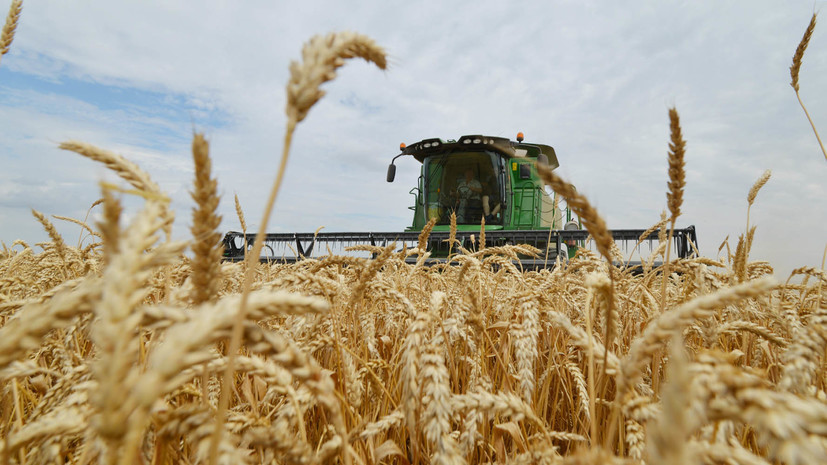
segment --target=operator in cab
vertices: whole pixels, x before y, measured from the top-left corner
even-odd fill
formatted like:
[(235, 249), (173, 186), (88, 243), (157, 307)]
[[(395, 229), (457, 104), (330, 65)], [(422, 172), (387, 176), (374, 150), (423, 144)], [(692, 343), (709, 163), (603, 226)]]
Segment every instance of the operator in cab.
[(457, 182), (457, 192), (459, 201), (457, 211), (457, 219), (459, 223), (467, 223), (476, 222), (475, 215), (476, 212), (478, 217), (482, 207), (481, 203), (482, 186), (479, 180), (475, 179), (474, 172), (471, 168), (467, 168), (464, 173), (464, 177)]

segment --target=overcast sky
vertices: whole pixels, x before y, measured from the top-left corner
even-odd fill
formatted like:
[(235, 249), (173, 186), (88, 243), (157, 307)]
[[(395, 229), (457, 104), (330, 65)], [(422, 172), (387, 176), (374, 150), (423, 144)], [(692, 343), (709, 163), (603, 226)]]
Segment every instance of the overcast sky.
[[(770, 261), (783, 280), (793, 267), (820, 266), (827, 238), (827, 164), (790, 84), (790, 61), (812, 14), (826, 3), (812, 0), (692, 1), (443, 1), (421, 2), (399, 1), (38, 1), (26, 1), (11, 51), (0, 62), (0, 239), (8, 245), (17, 238), (33, 243), (48, 238), (29, 210), (84, 219), (100, 192), (98, 181), (115, 179), (103, 166), (56, 147), (61, 141), (76, 139), (118, 152), (143, 167), (172, 198), (177, 215), (174, 236), (186, 239), (191, 219), (192, 162), (190, 148), (193, 129), (206, 133), (221, 193), (222, 230), (240, 229), (232, 199), (237, 193), (251, 230), (257, 225), (277, 167), (284, 130), (285, 85), (290, 61), (299, 59), (302, 44), (313, 35), (350, 29), (368, 35), (388, 50), (391, 66), (384, 72), (360, 60), (349, 62), (297, 130), (286, 180), (270, 223), (272, 232), (313, 231), (400, 231), (411, 223), (411, 195), (420, 165), (409, 157), (400, 159), (395, 183), (385, 183), (386, 168), (400, 144), (433, 137), (453, 140), (468, 133), (513, 137), (521, 130), (529, 141), (555, 146), (561, 166), (559, 172), (591, 200), (611, 228), (647, 228), (656, 222), (667, 201), (668, 108), (677, 106), (687, 144), (687, 183), (680, 226), (696, 225), (702, 254), (715, 258), (726, 236), (733, 250), (746, 226), (747, 191), (766, 168), (774, 172), (752, 209), (751, 221), (758, 226), (751, 258)], [(801, 94), (817, 127), (827, 136), (827, 25), (817, 25), (801, 70)], [(54, 220), (69, 244), (75, 245), (81, 232), (76, 225)]]

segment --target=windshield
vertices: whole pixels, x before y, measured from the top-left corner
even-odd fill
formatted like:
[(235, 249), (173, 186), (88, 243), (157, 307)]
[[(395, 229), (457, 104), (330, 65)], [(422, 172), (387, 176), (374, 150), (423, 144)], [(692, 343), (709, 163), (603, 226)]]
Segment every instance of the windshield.
[(427, 219), (437, 218), (437, 225), (449, 224), (451, 213), (456, 212), (458, 224), (479, 224), (484, 216), (487, 224), (502, 224), (501, 211), (502, 187), (500, 181), (499, 155), (489, 151), (472, 151), (470, 152), (454, 152), (430, 156), (424, 160), (425, 186), (425, 200), (427, 207)]

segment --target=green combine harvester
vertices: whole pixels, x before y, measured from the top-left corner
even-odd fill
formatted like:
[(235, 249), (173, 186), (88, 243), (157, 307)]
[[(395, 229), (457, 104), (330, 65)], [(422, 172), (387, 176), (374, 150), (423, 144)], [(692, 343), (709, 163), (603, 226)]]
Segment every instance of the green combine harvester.
[[(580, 247), (589, 247), (588, 234), (568, 208), (554, 208), (557, 203), (548, 193), (535, 168), (536, 163), (547, 164), (552, 170), (560, 166), (554, 149), (546, 144), (524, 143), (520, 132), (515, 141), (500, 137), (469, 135), (456, 140), (426, 139), (410, 145), (400, 144), (401, 153), (394, 157), (387, 171), (387, 182), (393, 182), (396, 171), (395, 159), (404, 156), (412, 156), (422, 164), (418, 184), (410, 191), (415, 197), (412, 225), (403, 232), (289, 233), (267, 234), (261, 261), (295, 262), (304, 258), (325, 256), (335, 249), (336, 253), (348, 246), (365, 244), (383, 247), (394, 242), (400, 247), (416, 247), (420, 230), (432, 220), (436, 221), (428, 240), (429, 264), (444, 262), (449, 254), (448, 240), (452, 213), (456, 215), (456, 237), (468, 251), (478, 249), (482, 221), (485, 220), (485, 239), (487, 247), (511, 244), (528, 244), (542, 250), (542, 257), (523, 257), (515, 264), (525, 269), (535, 269), (553, 266), (559, 256), (565, 259), (572, 258)], [(246, 251), (251, 249), (256, 235), (232, 231), (224, 236), (225, 260), (234, 261), (244, 260)], [(693, 256), (697, 241), (694, 225), (683, 229), (675, 229), (673, 237), (676, 255), (681, 258)], [(626, 252), (637, 243), (645, 230), (612, 230), (612, 236)], [(644, 239), (650, 241), (657, 240), (657, 229)]]

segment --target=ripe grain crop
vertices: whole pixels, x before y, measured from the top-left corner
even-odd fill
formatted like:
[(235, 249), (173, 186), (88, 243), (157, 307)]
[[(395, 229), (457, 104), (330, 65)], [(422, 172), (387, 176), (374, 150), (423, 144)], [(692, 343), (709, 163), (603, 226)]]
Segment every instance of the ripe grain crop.
[[(290, 264), (258, 263), (255, 250), (245, 263), (221, 263), (215, 255), (220, 242), (217, 187), (205, 138), (197, 133), (192, 141), (195, 170), (192, 239), (181, 243), (169, 240), (172, 213), (166, 197), (149, 175), (125, 157), (76, 141), (60, 145), (117, 172), (132, 189), (103, 184), (98, 224), (70, 219), (98, 243), (67, 245), (44, 214), (34, 213), (51, 238), (37, 250), (22, 240), (0, 251), (0, 463), (274, 463), (416, 463), (504, 463), (527, 464), (683, 463), (794, 464), (827, 463), (827, 399), (824, 354), (827, 347), (827, 274), (823, 268), (799, 267), (784, 284), (774, 281), (770, 264), (748, 260), (755, 229), (749, 224), (734, 254), (727, 250), (724, 262), (702, 257), (673, 260), (667, 268), (653, 266), (654, 260), (669, 261), (667, 224), (677, 216), (685, 187), (681, 164), (670, 158), (669, 210), (655, 224), (660, 242), (640, 274), (621, 269), (604, 221), (583, 196), (540, 166), (542, 178), (574, 203), (599, 247), (600, 256), (585, 250), (545, 271), (522, 271), (511, 262), (521, 255), (540, 256), (543, 251), (520, 245), (466, 249), (451, 234), (449, 264), (425, 267), (427, 227), (415, 248), (361, 247), (376, 258), (331, 255)], [(304, 51), (304, 65), (293, 65), (287, 110), (294, 129), (321, 95), (319, 88), (348, 57), (361, 56), (384, 68), (382, 50), (364, 36), (346, 34), (313, 39)], [(125, 225), (122, 197), (138, 196), (144, 204)], [(684, 148), (676, 113), (670, 112), (672, 153)], [(768, 172), (748, 191), (748, 211), (769, 177)], [(245, 222), (238, 198), (234, 200), (240, 222)]]
[[(485, 248), (486, 255), (459, 254), (452, 258), (465, 266), (426, 267), (405, 263), (403, 255), (384, 253), (381, 259), (325, 258), (291, 264), (253, 264), (257, 271), (242, 328), (242, 348), (236, 360), (224, 428), (214, 453), (209, 449), (217, 417), (221, 375), (228, 363), (222, 348), (236, 321), (245, 264), (222, 264), (215, 281), (217, 293), (197, 304), (192, 298), (195, 276), (193, 261), (181, 256), (181, 244), (166, 245), (158, 236), (164, 218), (156, 197), (147, 197), (145, 207), (131, 224), (115, 227), (111, 219), (94, 228), (105, 239), (117, 233), (117, 245), (92, 247), (80, 267), (60, 258), (58, 242), (49, 242), (40, 253), (20, 243), (0, 260), (0, 314), (0, 378), (2, 382), (2, 455), (8, 463), (122, 463), (204, 463), (213, 458), (220, 463), (481, 463), (605, 463), (673, 458), (673, 462), (818, 463), (826, 459), (822, 325), (827, 277), (822, 270), (799, 269), (802, 283), (775, 283), (759, 263), (746, 262), (743, 283), (733, 277), (735, 269), (706, 259), (677, 260), (667, 281), (665, 312), (660, 310), (660, 277), (657, 267), (637, 276), (616, 272), (616, 337), (606, 344), (604, 304), (597, 290), (608, 283), (607, 262), (585, 253), (551, 270), (525, 272), (497, 265), (493, 257), (509, 257), (514, 251)], [(81, 256), (82, 250), (64, 244), (66, 257)], [(115, 205), (115, 193), (106, 191), (104, 206)], [(682, 426), (667, 432), (662, 424)]]

